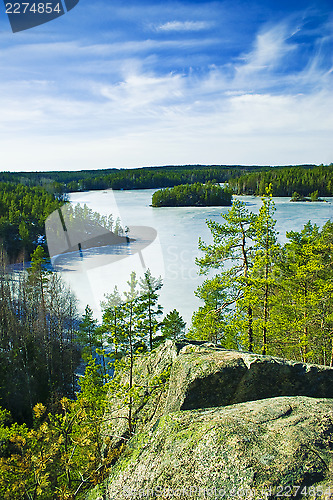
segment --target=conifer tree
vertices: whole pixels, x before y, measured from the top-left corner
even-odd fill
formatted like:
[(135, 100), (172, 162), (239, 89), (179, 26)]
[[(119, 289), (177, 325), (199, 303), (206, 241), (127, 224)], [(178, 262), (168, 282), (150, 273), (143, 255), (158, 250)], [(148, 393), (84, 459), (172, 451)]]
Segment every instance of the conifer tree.
[(331, 357), (332, 328), (333, 324), (332, 307), (333, 285), (332, 260), (332, 247), (329, 242), (331, 238), (329, 224), (320, 232), (318, 226), (314, 225), (309, 221), (300, 232), (291, 231), (287, 233), (288, 241), (282, 249), (276, 264), (276, 272), (278, 276), (277, 285), (272, 313), (272, 323), (274, 327), (275, 347), (274, 352), (292, 359), (298, 359), (304, 362), (311, 362), (329, 364)]
[(226, 348), (236, 348), (237, 344), (236, 337), (232, 328), (228, 327), (231, 315), (230, 309), (232, 305), (227, 299), (227, 293), (224, 287), (224, 277), (218, 274), (215, 277), (205, 280), (203, 284), (199, 286), (195, 293), (197, 297), (204, 301), (204, 305), (198, 308), (200, 309), (193, 313), (191, 327), (187, 337), (192, 338), (198, 338), (219, 344)]
[(128, 344), (124, 329), (124, 311), (123, 309), (124, 301), (119, 292), (116, 285), (112, 293), (105, 295), (105, 300), (101, 302), (101, 305), (103, 313), (103, 318), (101, 328), (101, 332), (107, 334), (107, 340), (113, 351), (113, 354), (116, 359), (127, 351)]
[(127, 393), (127, 398), (125, 395), (128, 405), (128, 425), (130, 436), (133, 432), (133, 405), (134, 405), (136, 389), (134, 385), (133, 373), (135, 357), (142, 347), (143, 343), (142, 341), (144, 334), (140, 334), (138, 330), (138, 323), (140, 319), (141, 308), (140, 308), (138, 299), (139, 293), (137, 289), (138, 281), (136, 277), (136, 273), (132, 272), (128, 282), (129, 290), (124, 293), (126, 301), (123, 307), (125, 320), (124, 329), (125, 334), (128, 340), (129, 353), (128, 356), (128, 371), (129, 373), (128, 384), (125, 389)]
[[(206, 245), (200, 237), (199, 242), (199, 249), (206, 253), (203, 257), (197, 258), (196, 262), (199, 266), (200, 270), (200, 274), (206, 274), (212, 269), (218, 269), (221, 283), (221, 287), (225, 292), (225, 296), (223, 302), (220, 306), (220, 310), (224, 310), (230, 306), (237, 304), (240, 299), (245, 297), (245, 293), (246, 289), (249, 285), (249, 277), (252, 265), (253, 249), (253, 240), (255, 233), (254, 226), (257, 216), (249, 212), (243, 202), (235, 200), (232, 207), (226, 214), (222, 216), (225, 222), (221, 224), (215, 221), (209, 220), (207, 224), (212, 234), (214, 244)], [(251, 301), (243, 302), (246, 311), (247, 349), (252, 352), (254, 348), (253, 323), (253, 307)]]
[(149, 269), (144, 273), (144, 277), (140, 279), (139, 286), (140, 284), (140, 303), (142, 314), (142, 318), (139, 326), (141, 333), (146, 335), (147, 343), (151, 351), (154, 346), (154, 337), (159, 326), (158, 316), (162, 314), (162, 306), (158, 302), (159, 296), (157, 292), (162, 288), (162, 281), (161, 277), (157, 278), (153, 277)]
[(94, 356), (97, 347), (101, 346), (101, 342), (99, 332), (97, 329), (97, 320), (93, 316), (93, 312), (89, 305), (86, 305), (85, 312), (83, 316), (82, 321), (79, 326), (78, 339), (80, 344), (84, 346), (84, 352), (88, 351), (88, 355)]
[(268, 341), (267, 336), (271, 295), (273, 290), (274, 280), (272, 274), (272, 270), (274, 261), (274, 257), (277, 251), (277, 234), (275, 230), (275, 226), (276, 222), (273, 218), (275, 207), (272, 197), (272, 186), (270, 185), (261, 199), (262, 203), (258, 216), (254, 224), (255, 255), (251, 275), (251, 285), (248, 289), (249, 295), (252, 296), (252, 303), (257, 305), (257, 310), (256, 312), (257, 318), (256, 322), (262, 334), (262, 354), (266, 354)]
[(185, 332), (185, 328), (186, 324), (183, 319), (179, 312), (175, 309), (174, 309), (168, 313), (163, 320), (161, 324), (161, 340), (169, 339), (176, 340), (183, 337)]
[(37, 499), (42, 500), (57, 499), (61, 500), (83, 498), (85, 492), (106, 478), (114, 461), (120, 454), (122, 448), (110, 449), (107, 442), (103, 437), (102, 429), (105, 423), (105, 411), (107, 400), (108, 383), (103, 385), (103, 377), (95, 360), (90, 358), (85, 373), (80, 382), (81, 390), (75, 401), (64, 397), (51, 408), (39, 403), (34, 406), (34, 424), (31, 429), (25, 425), (11, 424), (9, 414), (0, 408), (0, 495), (3, 500)]

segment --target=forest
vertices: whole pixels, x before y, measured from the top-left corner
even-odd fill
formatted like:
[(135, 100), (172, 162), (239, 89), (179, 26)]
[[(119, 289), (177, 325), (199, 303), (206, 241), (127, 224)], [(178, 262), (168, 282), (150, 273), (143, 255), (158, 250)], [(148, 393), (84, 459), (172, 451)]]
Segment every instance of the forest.
[[(271, 184), (274, 196), (291, 196), (293, 201), (318, 201), (318, 196), (331, 196), (333, 192), (333, 165), (323, 166), (306, 165), (293, 167), (225, 166), (211, 166), (194, 165), (188, 166), (152, 167), (127, 170), (108, 169), (99, 171), (14, 173), (4, 172), (0, 173), (0, 239), (11, 263), (27, 261), (38, 244), (43, 244), (46, 252), (44, 224), (48, 216), (66, 202), (68, 192), (92, 189), (125, 189), (166, 188), (155, 193), (152, 202), (153, 206), (218, 205), (226, 205), (230, 203), (228, 194), (222, 195), (222, 190), (218, 196), (216, 187), (212, 188), (214, 184), (227, 182), (233, 193), (262, 195), (265, 191), (265, 186)], [(176, 190), (167, 189), (187, 185)], [(201, 185), (211, 186), (206, 188)]]
[(152, 197), (152, 207), (183, 206), (231, 206), (232, 191), (217, 184), (208, 181), (206, 184), (200, 183), (189, 184), (174, 186), (176, 187), (162, 189), (155, 192)]
[[(243, 176), (249, 173), (260, 176), (262, 172), (287, 169), (289, 167), (226, 165), (178, 165), (180, 166), (147, 167), (131, 169), (112, 169), (77, 171), (37, 172), (22, 172), (16, 173), (0, 172), (0, 181), (26, 185), (43, 187), (49, 192), (59, 197), (65, 193), (79, 191), (109, 189), (148, 189), (170, 187), (182, 184), (213, 181), (221, 183)], [(315, 168), (314, 165), (303, 165), (297, 168), (304, 170)]]
[(274, 196), (285, 196), (292, 197), (293, 193), (295, 192), (302, 196), (311, 198), (311, 194), (317, 191), (317, 195), (322, 196), (333, 196), (333, 163), (326, 166), (322, 165), (309, 168), (303, 166), (287, 167), (282, 168), (278, 167), (256, 172), (248, 172), (241, 175), (232, 177), (228, 182), (233, 191), (237, 194), (263, 195), (267, 186), (271, 183)]
[(206, 279), (195, 293), (204, 303), (193, 315), (189, 336), (193, 338), (204, 338), (228, 348), (234, 348), (306, 362), (333, 366), (333, 222), (328, 220), (321, 230), (309, 221), (299, 232), (291, 231), (285, 233), (289, 241), (283, 246), (277, 243), (274, 215), (275, 210), (271, 185), (262, 197), (262, 205), (258, 216), (249, 212), (244, 202), (236, 200), (227, 214), (222, 215), (222, 223), (211, 221), (207, 223), (214, 239), (211, 245), (199, 239), (199, 247), (204, 255), (196, 260), (201, 274), (205, 275), (216, 271), (215, 275)]
[[(159, 391), (168, 381), (167, 369), (159, 378), (152, 375), (148, 387), (136, 386), (133, 381), (133, 366), (137, 357), (153, 350), (166, 339), (178, 339), (184, 337), (185, 323), (176, 308), (165, 315), (158, 299), (163, 281), (147, 270), (142, 278), (131, 273), (127, 291), (121, 294), (116, 287), (106, 295), (102, 304), (103, 317), (99, 325), (88, 304), (82, 317), (78, 312), (76, 299), (56, 272), (52, 271), (44, 247), (44, 223), (49, 214), (66, 203), (63, 194), (40, 187), (17, 184), (7, 180), (0, 185), (1, 242), (0, 265), (0, 497), (6, 500), (67, 500), (84, 498), (88, 490), (105, 479), (119, 455), (126, 452), (126, 439), (113, 446), (103, 439), (104, 411), (112, 394), (120, 397), (126, 410), (127, 436), (131, 437), (135, 428), (134, 407), (142, 401), (148, 391)], [(207, 278), (195, 292), (203, 304), (193, 314), (186, 337), (216, 343), (226, 348), (277, 356), (298, 361), (333, 366), (333, 222), (328, 220), (321, 229), (310, 221), (298, 231), (288, 231), (285, 245), (277, 243), (273, 182), (264, 186), (259, 214), (251, 213), (243, 202), (236, 200), (220, 220), (206, 221), (212, 236), (211, 244), (199, 239), (200, 256), (196, 260), (199, 273)], [(313, 198), (318, 198), (320, 178), (329, 183), (332, 166), (301, 169), (294, 179), (303, 180)], [(87, 208), (76, 209), (78, 218), (88, 215), (105, 227), (122, 231), (117, 220), (99, 217)], [(24, 272), (12, 272), (10, 264), (21, 256), (31, 259), (30, 266)], [(294, 168), (277, 170), (275, 181), (287, 171), (293, 180)], [(318, 168), (318, 182), (310, 185), (311, 173)], [(300, 185), (292, 185), (291, 193), (301, 193)], [(185, 188), (200, 191), (198, 183)], [(127, 382), (119, 378), (121, 373), (126, 374)], [(274, 172), (270, 170), (259, 174), (265, 176)]]
[(63, 201), (51, 194), (41, 187), (30, 187), (20, 184), (7, 183), (2, 182), (0, 185), (0, 241), (9, 259), (10, 263), (29, 260), (32, 253), (39, 244), (45, 243), (45, 220), (51, 213), (63, 205)]
[[(113, 448), (103, 441), (104, 412), (110, 393), (119, 394), (128, 410), (127, 420), (129, 437), (134, 429), (135, 417), (132, 411), (135, 403), (143, 397), (143, 388), (133, 385), (132, 374), (134, 360), (143, 353), (153, 349), (166, 339), (184, 336), (185, 323), (175, 309), (163, 318), (158, 293), (162, 285), (161, 279), (153, 277), (148, 269), (140, 280), (132, 272), (128, 285), (128, 291), (121, 295), (115, 286), (102, 304), (103, 320), (99, 326), (88, 304), (83, 317), (79, 318), (75, 299), (57, 274), (50, 271), (43, 249), (39, 245), (33, 254), (31, 266), (26, 272), (17, 276), (7, 271), (4, 252), (0, 272), (1, 287), (0, 318), (0, 495), (4, 500), (61, 499), (84, 498), (87, 491), (105, 478), (112, 465), (125, 448), (125, 441)], [(158, 377), (151, 376), (151, 390), (155, 391), (166, 383), (168, 372)], [(118, 372), (128, 370), (128, 384), (118, 383)], [(77, 371), (84, 361), (84, 376), (78, 376)]]

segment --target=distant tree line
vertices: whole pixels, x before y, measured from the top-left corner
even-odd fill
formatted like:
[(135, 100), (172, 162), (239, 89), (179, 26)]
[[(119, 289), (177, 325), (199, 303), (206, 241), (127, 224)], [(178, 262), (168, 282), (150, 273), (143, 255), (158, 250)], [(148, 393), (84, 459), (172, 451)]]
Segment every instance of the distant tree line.
[(222, 187), (218, 184), (209, 181), (205, 184), (199, 183), (179, 185), (172, 188), (167, 188), (156, 191), (152, 197), (152, 207), (183, 206), (231, 206), (232, 193), (230, 189)]
[(0, 181), (19, 183), (29, 186), (40, 186), (59, 197), (69, 192), (106, 189), (111, 188), (117, 190), (124, 189), (128, 190), (135, 189), (148, 189), (168, 187), (187, 183), (192, 184), (198, 182), (205, 183), (209, 181), (224, 182), (235, 176), (239, 176), (247, 172), (255, 172), (270, 169), (270, 166), (243, 166), (235, 165), (231, 166), (219, 165), (183, 165), (179, 166), (149, 167), (130, 169), (111, 169), (76, 171), (38, 172), (24, 172), (14, 173), (4, 172), (0, 173)]
[(245, 194), (264, 195), (266, 186), (272, 184), (272, 191), (274, 196), (291, 196), (296, 192), (299, 196), (309, 197), (317, 191), (317, 195), (322, 196), (333, 196), (333, 163), (326, 166), (322, 165), (309, 168), (306, 166), (284, 167), (285, 168), (275, 167), (267, 170), (252, 172), (247, 172), (243, 174), (233, 176), (228, 182), (230, 186), (236, 194)]

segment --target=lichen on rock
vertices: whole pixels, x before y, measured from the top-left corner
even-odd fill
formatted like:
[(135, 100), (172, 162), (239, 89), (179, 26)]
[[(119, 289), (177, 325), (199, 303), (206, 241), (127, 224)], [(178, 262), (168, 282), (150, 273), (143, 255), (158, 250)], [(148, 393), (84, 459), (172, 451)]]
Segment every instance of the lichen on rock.
[[(137, 360), (134, 372), (136, 381), (145, 380), (147, 388), (152, 377), (167, 371), (171, 374), (162, 387), (149, 389), (144, 398), (135, 409), (135, 433), (127, 442), (125, 450), (112, 469), (108, 480), (88, 496), (89, 500), (98, 497), (98, 491), (104, 490), (102, 498), (107, 500), (150, 497), (162, 500), (166, 498), (231, 498), (276, 499), (290, 495), (294, 498), (317, 498), (328, 499), (333, 490), (332, 476), (333, 424), (333, 368), (303, 364), (266, 356), (225, 350), (211, 344), (185, 342), (175, 344), (168, 340), (161, 347)], [(112, 418), (105, 432), (112, 436), (126, 435), (124, 420)], [(110, 408), (118, 402), (111, 398)]]

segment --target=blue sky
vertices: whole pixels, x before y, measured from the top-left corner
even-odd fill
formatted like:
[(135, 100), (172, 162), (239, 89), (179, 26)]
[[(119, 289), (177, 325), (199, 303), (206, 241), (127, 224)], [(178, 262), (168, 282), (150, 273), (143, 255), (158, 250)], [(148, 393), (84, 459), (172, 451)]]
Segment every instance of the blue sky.
[(80, 0), (78, 6), (64, 16), (37, 28), (13, 34), (3, 8), (0, 14), (0, 142), (1, 170), (59, 170), (115, 167), (120, 168), (173, 164), (266, 164), (333, 163), (333, 10), (331, 1), (206, 1), (119, 1)]

